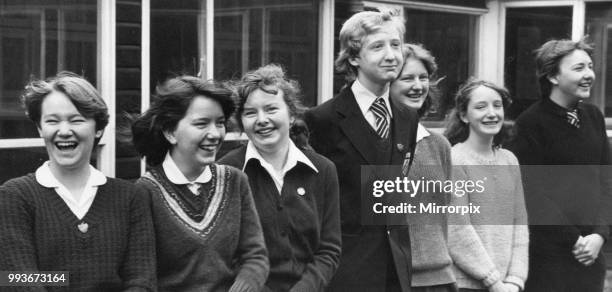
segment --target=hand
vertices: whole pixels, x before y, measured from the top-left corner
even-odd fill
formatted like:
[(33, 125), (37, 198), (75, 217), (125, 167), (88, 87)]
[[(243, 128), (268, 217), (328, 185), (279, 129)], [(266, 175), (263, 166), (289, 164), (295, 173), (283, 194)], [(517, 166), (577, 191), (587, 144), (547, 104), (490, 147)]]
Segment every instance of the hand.
[(509, 292), (519, 292), (520, 290), (519, 286), (515, 285), (517, 284), (509, 283), (504, 283), (506, 287), (506, 291)]
[(604, 242), (604, 240), (602, 236), (598, 234), (591, 234), (584, 237), (580, 237), (574, 247), (572, 251), (577, 261), (586, 266), (589, 266), (593, 264), (597, 258)]
[(505, 285), (507, 284), (502, 282), (502, 281), (498, 281), (492, 285), (488, 288), (489, 292), (509, 292), (508, 287)]

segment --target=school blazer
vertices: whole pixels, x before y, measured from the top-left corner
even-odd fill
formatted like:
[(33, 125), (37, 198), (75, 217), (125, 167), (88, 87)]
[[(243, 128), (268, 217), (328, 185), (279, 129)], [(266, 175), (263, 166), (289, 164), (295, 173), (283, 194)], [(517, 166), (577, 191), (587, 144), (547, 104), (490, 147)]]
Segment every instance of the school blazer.
[[(310, 143), (315, 150), (335, 163), (338, 173), (340, 192), (341, 225), (343, 245), (343, 252), (339, 268), (329, 290), (340, 291), (354, 289), (358, 287), (365, 288), (369, 291), (375, 287), (367, 285), (376, 282), (381, 292), (385, 290), (386, 271), (389, 259), (389, 247), (403, 292), (410, 290), (411, 259), (410, 238), (407, 226), (361, 226), (361, 165), (379, 165), (383, 164), (402, 165), (407, 152), (414, 148), (418, 121), (417, 112), (401, 104), (397, 104), (390, 100), (392, 112), (391, 133), (392, 152), (390, 161), (382, 161), (377, 152), (376, 141), (371, 140), (371, 127), (361, 112), (349, 84), (337, 95), (332, 99), (308, 111), (304, 117), (310, 131)], [(359, 281), (364, 281), (364, 285), (360, 285)]]

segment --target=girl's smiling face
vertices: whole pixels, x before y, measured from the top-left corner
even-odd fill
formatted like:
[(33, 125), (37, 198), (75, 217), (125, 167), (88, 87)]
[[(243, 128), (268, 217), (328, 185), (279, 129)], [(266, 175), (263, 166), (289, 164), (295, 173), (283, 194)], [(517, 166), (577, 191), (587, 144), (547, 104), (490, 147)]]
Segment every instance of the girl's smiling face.
[(57, 91), (53, 91), (45, 97), (41, 104), (41, 116), (38, 130), (45, 143), (46, 150), (47, 150), (52, 167), (57, 167), (69, 169), (77, 169), (89, 165), (95, 139), (102, 137), (103, 130), (96, 130), (96, 123), (93, 118), (88, 118), (82, 115), (68, 97), (63, 93)]
[(462, 113), (461, 120), (469, 126), (470, 131), (470, 135), (478, 135), (484, 137), (494, 137), (501, 130), (504, 119), (504, 110), (502, 98), (495, 90), (485, 86), (479, 86), (478, 88), (474, 89), (470, 95), (470, 99), (467, 108), (466, 112)]
[(260, 152), (266, 152), (270, 153), (283, 148), (289, 141), (289, 132), (291, 123), (293, 118), (287, 105), (284, 99), (282, 90), (278, 90), (277, 94), (273, 94), (257, 89), (250, 94), (245, 103), (241, 118), (244, 130), (249, 139)]

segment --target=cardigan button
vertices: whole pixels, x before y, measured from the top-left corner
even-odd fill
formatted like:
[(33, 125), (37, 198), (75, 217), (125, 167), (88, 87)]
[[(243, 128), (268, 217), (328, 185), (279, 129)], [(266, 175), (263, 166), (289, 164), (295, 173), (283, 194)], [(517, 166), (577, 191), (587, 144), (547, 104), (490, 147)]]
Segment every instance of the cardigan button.
[(280, 211), (284, 208), (283, 207), (282, 205), (278, 205), (277, 208), (278, 211)]

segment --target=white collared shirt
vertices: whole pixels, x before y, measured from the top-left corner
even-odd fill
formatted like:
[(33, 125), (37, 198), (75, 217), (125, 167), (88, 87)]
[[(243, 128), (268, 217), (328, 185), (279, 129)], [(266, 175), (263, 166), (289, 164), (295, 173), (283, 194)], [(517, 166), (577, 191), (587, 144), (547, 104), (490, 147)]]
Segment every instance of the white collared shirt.
[(272, 178), (277, 189), (280, 195), (283, 186), (285, 174), (296, 166), (298, 162), (300, 162), (308, 166), (318, 173), (318, 169), (314, 165), (306, 156), (303, 152), (299, 150), (291, 140), (289, 140), (289, 147), (287, 160), (281, 171), (277, 172), (272, 165), (263, 158), (251, 141), (248, 142), (245, 155), (245, 160), (242, 171), (244, 171), (249, 160), (254, 159), (258, 160), (263, 168), (265, 169)]
[(193, 194), (199, 195), (199, 191), (200, 185), (209, 182), (212, 178), (212, 173), (209, 166), (207, 165), (202, 173), (193, 181), (189, 181), (180, 170), (172, 158), (169, 153), (167, 153), (163, 162), (162, 167), (168, 179), (173, 183), (177, 185), (186, 185)]
[(54, 188), (55, 191), (67, 205), (72, 212), (78, 219), (82, 219), (86, 215), (94, 200), (97, 192), (98, 186), (103, 185), (108, 181), (105, 175), (89, 164), (90, 174), (82, 193), (78, 198), (74, 195), (53, 175), (49, 166), (49, 161), (47, 161), (35, 171), (35, 177), (37, 182), (47, 188)]
[(431, 134), (419, 121), (417, 128), (416, 138), (416, 142), (418, 142), (423, 139), (431, 135)]
[[(378, 97), (362, 85), (359, 80), (355, 80), (351, 87), (353, 93), (360, 109), (367, 122), (371, 125), (374, 130), (376, 130), (376, 119), (373, 112), (369, 109)], [(384, 100), (390, 116), (389, 118), (392, 118), (392, 113), (389, 100), (389, 86), (386, 90), (381, 96)], [(390, 126), (390, 121), (388, 121), (388, 122)]]

